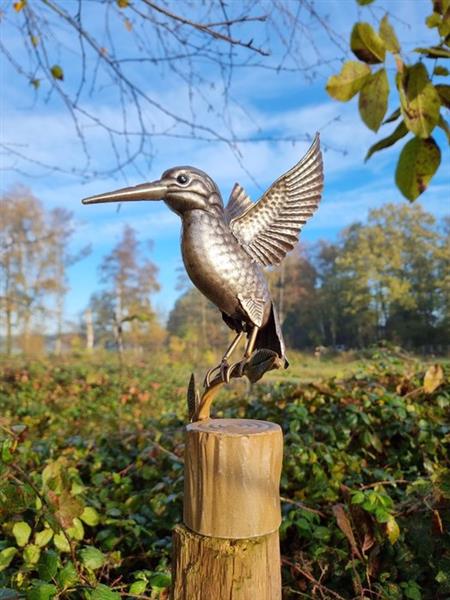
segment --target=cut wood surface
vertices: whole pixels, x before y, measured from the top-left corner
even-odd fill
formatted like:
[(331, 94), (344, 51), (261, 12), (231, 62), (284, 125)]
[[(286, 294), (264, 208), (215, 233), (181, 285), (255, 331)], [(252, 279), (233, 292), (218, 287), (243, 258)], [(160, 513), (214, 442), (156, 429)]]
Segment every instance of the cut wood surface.
[(281, 600), (281, 585), (279, 540), (278, 531), (260, 537), (242, 540), (230, 540), (206, 537), (192, 532), (182, 525), (176, 527), (173, 533), (173, 570), (174, 578), (172, 592), (172, 600)]
[(188, 528), (201, 535), (235, 540), (261, 536), (278, 530), (281, 521), (279, 489), (283, 449), (282, 431), (278, 425), (263, 421), (244, 419), (211, 419), (190, 424), (186, 427), (184, 521)]

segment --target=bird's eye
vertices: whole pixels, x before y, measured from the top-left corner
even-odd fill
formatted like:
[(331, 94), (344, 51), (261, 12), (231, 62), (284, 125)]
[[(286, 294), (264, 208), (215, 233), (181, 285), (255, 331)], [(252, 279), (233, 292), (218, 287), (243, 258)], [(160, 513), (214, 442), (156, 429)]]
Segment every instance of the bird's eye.
[(185, 185), (189, 180), (188, 176), (185, 174), (179, 174), (176, 179), (178, 183)]

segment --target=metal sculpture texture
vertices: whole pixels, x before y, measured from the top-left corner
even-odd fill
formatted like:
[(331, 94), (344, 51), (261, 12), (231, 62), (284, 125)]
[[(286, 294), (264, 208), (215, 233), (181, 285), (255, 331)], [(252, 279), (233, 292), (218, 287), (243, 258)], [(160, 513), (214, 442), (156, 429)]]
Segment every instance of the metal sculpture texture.
[[(188, 392), (190, 418), (194, 420), (208, 417), (211, 402), (220, 387), (232, 377), (246, 376), (252, 381), (258, 380), (267, 370), (288, 366), (281, 329), (263, 270), (265, 266), (277, 265), (296, 244), (300, 230), (317, 208), (323, 188), (323, 167), (319, 139), (317, 134), (308, 152), (296, 165), (274, 182), (257, 203), (253, 203), (241, 186), (235, 183), (226, 208), (216, 184), (205, 172), (190, 166), (175, 167), (165, 171), (159, 180), (83, 199), (84, 204), (141, 200), (163, 200), (182, 220), (182, 256), (188, 274), (195, 286), (218, 307), (225, 323), (237, 334), (218, 365), (209, 370), (205, 378), (203, 395), (199, 396), (192, 376)], [(228, 362), (244, 334), (247, 338), (243, 357), (233, 364)]]

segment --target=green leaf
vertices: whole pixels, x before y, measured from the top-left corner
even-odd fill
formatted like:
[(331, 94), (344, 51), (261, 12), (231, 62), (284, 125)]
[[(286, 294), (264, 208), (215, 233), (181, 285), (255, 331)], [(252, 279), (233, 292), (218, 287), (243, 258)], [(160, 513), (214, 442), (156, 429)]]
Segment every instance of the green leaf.
[(408, 130), (405, 125), (403, 121), (395, 129), (392, 134), (380, 140), (376, 143), (370, 147), (365, 158), (365, 162), (376, 152), (391, 146), (395, 144), (398, 140), (404, 137), (408, 132)]
[(12, 462), (13, 458), (14, 440), (10, 438), (8, 438), (2, 442), (1, 455), (1, 461), (7, 464), (11, 462)]
[(375, 0), (357, 0), (357, 3), (362, 6), (368, 5), (372, 3)]
[(352, 501), (351, 499), (352, 504), (361, 504), (365, 501), (365, 497), (366, 498), (364, 493), (360, 491), (358, 491), (352, 495)]
[(382, 453), (383, 451), (383, 445), (380, 439), (377, 435), (372, 433), (371, 435), (370, 433), (370, 442), (373, 447), (377, 452)]
[(423, 139), (416, 137), (407, 143), (401, 152), (397, 166), (395, 178), (397, 186), (405, 197), (412, 201), (425, 191), (429, 182), (440, 165), (441, 159), (441, 153), (439, 148), (433, 138)]
[(10, 564), (14, 557), (18, 551), (17, 548), (13, 547), (8, 547), (0, 551), (0, 572), (1, 572), (7, 568)]
[(92, 546), (87, 546), (80, 551), (81, 562), (89, 569), (95, 570), (103, 566), (105, 562), (106, 558), (103, 552)]
[(43, 547), (47, 545), (50, 541), (53, 536), (53, 530), (49, 528), (46, 528), (41, 531), (36, 533), (35, 536), (35, 544), (40, 547)]
[(157, 573), (150, 578), (150, 584), (153, 591), (163, 589), (170, 587), (171, 583), (171, 575), (164, 573)]
[(51, 74), (53, 77), (54, 78), (61, 81), (64, 80), (64, 73), (62, 68), (58, 65), (53, 65), (50, 70)]
[(402, 586), (405, 597), (411, 600), (422, 600), (422, 595), (419, 587), (416, 582), (412, 581), (409, 581), (401, 585)]
[(450, 48), (450, 40), (447, 38), (450, 34), (450, 6), (448, 5), (445, 13), (438, 27), (438, 31), (441, 38), (446, 38), (444, 43)]
[(414, 51), (421, 54), (426, 55), (427, 58), (450, 58), (450, 50), (440, 47), (434, 47), (424, 48), (420, 47), (414, 49)]
[(378, 131), (381, 124), (386, 113), (388, 104), (389, 86), (386, 71), (383, 67), (368, 78), (361, 89), (359, 97), (359, 111), (362, 119), (369, 128), (374, 131)]
[[(443, 572), (445, 571), (440, 570), (437, 574), (435, 578), (436, 581), (441, 584), (448, 584), (449, 581), (450, 583), (450, 574)], [(1, 596), (0, 599), (1, 600)]]
[(69, 587), (78, 581), (78, 576), (75, 568), (72, 562), (70, 560), (64, 567), (64, 568), (60, 570), (57, 576), (57, 580), (60, 587), (64, 589)]
[(58, 566), (58, 554), (52, 550), (48, 550), (42, 554), (39, 560), (38, 569), (39, 577), (44, 581), (51, 581), (55, 576), (57, 572)]
[(379, 34), (385, 45), (386, 49), (392, 53), (396, 54), (400, 53), (401, 48), (397, 37), (395, 31), (390, 23), (386, 14), (381, 21), (379, 29)]
[(447, 121), (441, 116), (438, 122), (438, 127), (442, 129), (445, 133), (447, 137), (448, 142), (450, 145), (450, 127)]
[(447, 68), (440, 65), (436, 65), (434, 68), (433, 73), (434, 75), (439, 76), (448, 76), (450, 73), (450, 72)]
[(88, 525), (93, 527), (97, 526), (100, 520), (100, 517), (98, 513), (95, 508), (87, 506), (84, 510), (80, 516), (80, 519), (86, 523)]
[(435, 88), (440, 98), (441, 102), (446, 108), (450, 108), (450, 85), (441, 84), (437, 84), (436, 83)]
[(329, 78), (326, 87), (328, 94), (337, 100), (342, 101), (349, 101), (356, 93), (360, 91), (365, 82), (371, 73), (370, 67), (363, 63), (355, 61), (347, 61), (343, 66), (340, 73)]
[(39, 585), (36, 585), (28, 591), (26, 596), (27, 600), (51, 600), (57, 593), (57, 589), (55, 585), (47, 583), (43, 583)]
[(374, 30), (369, 23), (361, 22), (356, 22), (352, 30), (350, 43), (351, 49), (357, 58), (368, 64), (375, 64), (383, 62), (385, 58), (386, 47), (382, 39)]
[(393, 122), (399, 118), (401, 114), (401, 112), (400, 108), (397, 108), (396, 110), (392, 112), (390, 116), (386, 118), (383, 122), (383, 124), (387, 124), (391, 122)]
[(121, 598), (120, 594), (114, 591), (106, 585), (99, 584), (90, 595), (90, 600), (120, 600)]
[(28, 544), (24, 549), (23, 554), (24, 562), (28, 564), (28, 565), (32, 565), (36, 564), (39, 560), (41, 552), (41, 548), (33, 544)]
[(438, 27), (441, 22), (441, 15), (438, 13), (434, 12), (426, 18), (426, 24), (429, 28), (433, 28)]
[(374, 512), (376, 520), (380, 523), (387, 523), (391, 517), (391, 516), (388, 511), (383, 508), (379, 507), (378, 506)]
[(58, 533), (54, 535), (53, 542), (56, 548), (61, 552), (70, 552), (70, 545), (67, 539), (63, 533)]
[(392, 545), (397, 541), (400, 534), (400, 529), (398, 525), (398, 524), (393, 516), (390, 516), (387, 522), (386, 523), (386, 532), (389, 540)]
[(400, 97), (402, 114), (408, 129), (418, 136), (423, 138), (427, 138), (438, 123), (440, 111), (440, 101), (438, 92), (430, 81), (428, 75), (426, 68), (422, 63), (418, 63), (410, 67), (405, 67), (404, 72), (397, 75), (397, 85)]
[(130, 594), (139, 595), (143, 594), (146, 590), (147, 586), (147, 582), (142, 580), (138, 581), (136, 581), (130, 586), (129, 591)]
[(16, 540), (17, 546), (23, 547), (27, 545), (31, 532), (31, 528), (25, 521), (21, 521), (15, 523), (12, 529), (12, 532)]

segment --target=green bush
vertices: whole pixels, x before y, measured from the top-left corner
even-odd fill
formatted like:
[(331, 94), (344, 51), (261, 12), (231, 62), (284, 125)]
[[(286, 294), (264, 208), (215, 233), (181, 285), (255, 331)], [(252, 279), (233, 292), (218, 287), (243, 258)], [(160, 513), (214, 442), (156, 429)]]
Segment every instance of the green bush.
[[(167, 598), (170, 584), (171, 527), (180, 520), (182, 507), (183, 435), (186, 372), (182, 369), (134, 367), (119, 369), (80, 364), (18, 363), (5, 364), (0, 373), (0, 598), (40, 600), (55, 598), (106, 600), (124, 597)], [(286, 383), (254, 386), (247, 404), (233, 392), (223, 395), (216, 409), (218, 416), (245, 416), (278, 422), (285, 432), (285, 457), (281, 491), (283, 500), (282, 550), (284, 598), (363, 598), (436, 600), (450, 597), (450, 476), (448, 446), (450, 439), (450, 392), (439, 368), (429, 368), (424, 385), (425, 366), (381, 352), (355, 375), (341, 382), (335, 379), (300, 385)]]

